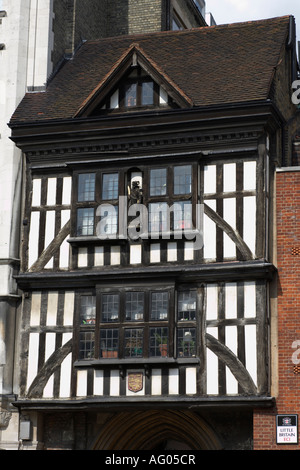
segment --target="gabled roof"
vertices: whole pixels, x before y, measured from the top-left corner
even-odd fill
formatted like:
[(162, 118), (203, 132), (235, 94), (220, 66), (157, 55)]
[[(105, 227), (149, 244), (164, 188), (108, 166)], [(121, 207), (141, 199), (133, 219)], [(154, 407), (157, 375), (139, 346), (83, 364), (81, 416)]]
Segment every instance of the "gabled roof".
[(139, 44), (133, 43), (113, 66), (109, 72), (97, 85), (91, 93), (83, 102), (75, 114), (74, 117), (88, 114), (89, 109), (94, 107), (93, 102), (99, 103), (104, 96), (110, 92), (115, 85), (117, 79), (121, 80), (125, 72), (134, 64), (141, 66), (153, 80), (164, 86), (165, 89), (178, 105), (182, 107), (189, 107), (193, 105), (192, 101), (185, 94), (182, 90), (177, 87), (176, 83), (173, 82), (172, 78), (167, 75), (162, 68), (151, 59), (141, 48)]
[(288, 39), (290, 16), (250, 22), (199, 28), (190, 30), (155, 33), (95, 40), (85, 42), (77, 52), (72, 60), (68, 61), (49, 83), (45, 92), (27, 93), (11, 118), (11, 125), (24, 122), (40, 122), (46, 120), (69, 119), (76, 118), (97, 94), (103, 91), (116, 70), (120, 70), (121, 64), (135, 50), (152, 71), (185, 101), (186, 105), (196, 107), (246, 102), (268, 99), (273, 78), (282, 50)]

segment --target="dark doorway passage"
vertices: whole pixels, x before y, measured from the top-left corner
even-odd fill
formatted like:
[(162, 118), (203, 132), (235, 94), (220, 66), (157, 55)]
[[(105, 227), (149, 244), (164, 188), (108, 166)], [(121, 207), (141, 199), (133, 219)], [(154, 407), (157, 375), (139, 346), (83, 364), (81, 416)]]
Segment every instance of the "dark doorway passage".
[(158, 410), (152, 410), (150, 411), (128, 412), (116, 413), (105, 426), (94, 442), (93, 449), (98, 450), (216, 450), (221, 449), (219, 439), (210, 427), (201, 417), (194, 413), (188, 411)]
[(151, 449), (155, 451), (174, 450), (188, 450), (186, 451), (192, 450), (190, 446), (187, 444), (183, 442), (178, 441), (174, 439), (168, 439), (162, 442), (153, 449)]

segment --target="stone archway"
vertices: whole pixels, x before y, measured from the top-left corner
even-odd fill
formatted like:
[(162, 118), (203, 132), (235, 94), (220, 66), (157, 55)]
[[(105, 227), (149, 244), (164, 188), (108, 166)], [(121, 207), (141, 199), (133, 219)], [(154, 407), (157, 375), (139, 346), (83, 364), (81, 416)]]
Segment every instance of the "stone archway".
[(97, 438), (93, 446), (93, 450), (153, 450), (159, 448), (169, 448), (175, 445), (177, 449), (204, 450), (220, 450), (221, 446), (217, 437), (210, 427), (196, 414), (188, 411), (158, 410), (153, 411), (127, 412), (118, 413), (106, 424), (103, 430)]

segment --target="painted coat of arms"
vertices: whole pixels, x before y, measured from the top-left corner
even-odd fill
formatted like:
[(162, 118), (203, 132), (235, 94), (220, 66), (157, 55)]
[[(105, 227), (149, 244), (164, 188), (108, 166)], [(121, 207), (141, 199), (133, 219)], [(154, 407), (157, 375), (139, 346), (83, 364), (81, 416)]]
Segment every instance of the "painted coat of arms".
[(132, 392), (136, 393), (142, 390), (143, 388), (143, 373), (141, 372), (137, 373), (128, 373), (128, 390)]

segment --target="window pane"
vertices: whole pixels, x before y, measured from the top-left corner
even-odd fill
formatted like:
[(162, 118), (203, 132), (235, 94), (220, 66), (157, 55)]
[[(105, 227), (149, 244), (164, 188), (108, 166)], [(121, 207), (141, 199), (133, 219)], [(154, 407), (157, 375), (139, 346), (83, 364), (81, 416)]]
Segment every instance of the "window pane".
[(129, 84), (125, 85), (125, 107), (132, 107), (137, 105), (137, 83), (131, 83), (133, 84)]
[(142, 357), (143, 355), (143, 329), (125, 329), (125, 357)]
[(168, 356), (168, 328), (150, 328), (150, 346), (149, 355), (152, 357), (164, 357)]
[(107, 235), (116, 234), (118, 231), (118, 206), (114, 206), (110, 204), (102, 204), (100, 207), (100, 222), (97, 226), (97, 234), (102, 235)]
[(177, 333), (177, 344), (178, 356), (181, 357), (194, 357), (196, 354), (196, 329), (194, 328), (178, 328)]
[(94, 338), (94, 332), (81, 332), (80, 334), (79, 355), (79, 359), (89, 359), (94, 357), (94, 343), (95, 345)]
[(101, 357), (105, 358), (118, 357), (119, 337), (119, 331), (116, 329), (103, 329), (100, 333), (100, 345)]
[(197, 297), (196, 291), (187, 291), (185, 292), (179, 292), (178, 297), (178, 321), (192, 321), (196, 320), (196, 295)]
[(185, 166), (180, 166), (174, 167), (174, 194), (190, 194), (191, 192), (191, 182), (192, 178), (191, 165), (187, 165)]
[(168, 292), (152, 292), (151, 295), (151, 314), (150, 316), (151, 320), (166, 320), (168, 317)]
[(105, 322), (114, 322), (118, 321), (119, 317), (119, 295), (117, 294), (103, 294), (102, 297), (102, 321)]
[(119, 191), (118, 190), (118, 173), (113, 173), (111, 174), (103, 174), (102, 183), (102, 199), (106, 200), (117, 199)]
[(149, 204), (149, 233), (161, 232), (165, 232), (170, 230), (169, 209), (167, 203), (161, 202), (153, 203)]
[(167, 173), (166, 169), (154, 169), (150, 171), (150, 196), (161, 195), (166, 195), (167, 181)]
[(89, 174), (80, 174), (78, 178), (78, 201), (93, 201), (95, 198), (95, 176), (94, 172)]
[(83, 324), (95, 324), (96, 314), (96, 301), (95, 296), (89, 296), (85, 295), (80, 297), (80, 323)]
[(192, 205), (191, 201), (179, 201), (175, 203), (174, 203), (173, 207), (174, 221), (174, 230), (188, 229), (192, 229)]
[(152, 105), (154, 102), (154, 83), (152, 82), (143, 82), (142, 85), (142, 105)]
[(142, 292), (129, 292), (127, 293), (126, 294), (126, 303), (125, 307), (126, 311), (126, 320), (138, 321), (143, 320), (144, 314), (144, 293)]
[(77, 234), (78, 236), (89, 235), (93, 235), (94, 233), (94, 209), (92, 208), (83, 208), (77, 210)]

